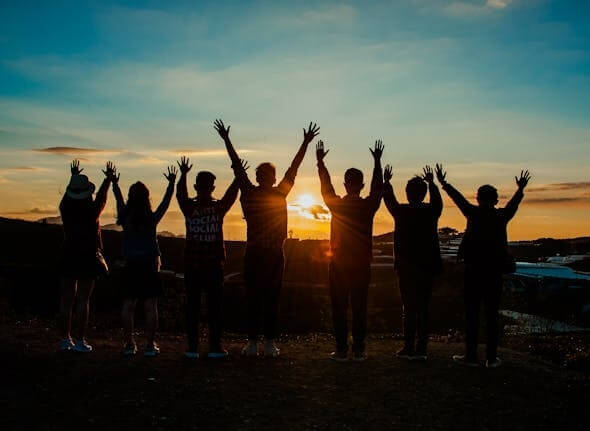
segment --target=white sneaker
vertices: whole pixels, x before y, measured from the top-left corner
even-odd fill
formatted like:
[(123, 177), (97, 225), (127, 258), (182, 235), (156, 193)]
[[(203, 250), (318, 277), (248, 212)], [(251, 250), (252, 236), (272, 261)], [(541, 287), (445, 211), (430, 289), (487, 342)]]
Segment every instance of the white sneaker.
[(258, 352), (257, 342), (249, 339), (247, 345), (243, 347), (242, 351), (242, 355), (252, 358), (257, 356)]
[(60, 343), (59, 351), (64, 352), (71, 351), (74, 347), (74, 343), (71, 338), (65, 338), (61, 340)]
[(485, 366), (487, 367), (485, 368), (497, 368), (501, 366), (502, 362), (500, 359), (501, 358), (496, 357), (496, 358), (494, 361), (486, 360)]
[(280, 351), (273, 340), (265, 340), (264, 347), (264, 353), (265, 357), (274, 358), (278, 357), (280, 353)]
[(197, 352), (190, 351), (186, 351), (184, 354), (184, 355), (187, 359), (191, 359), (191, 360), (195, 359), (199, 359), (199, 353)]
[(80, 339), (82, 340), (76, 340), (76, 341), (73, 347), (73, 351), (83, 353), (87, 353), (92, 352), (93, 348), (92, 346), (87, 343), (85, 339)]

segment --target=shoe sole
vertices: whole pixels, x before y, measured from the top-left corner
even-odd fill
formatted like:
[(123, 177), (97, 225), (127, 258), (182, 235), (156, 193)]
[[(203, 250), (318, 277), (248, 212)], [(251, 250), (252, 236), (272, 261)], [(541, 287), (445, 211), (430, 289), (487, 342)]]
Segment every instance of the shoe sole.
[(454, 363), (465, 367), (474, 368), (478, 367), (481, 365), (478, 363), (472, 363), (453, 359)]
[(229, 357), (229, 354), (227, 353), (208, 353), (207, 356), (207, 358), (216, 359), (221, 359)]
[(144, 352), (144, 357), (155, 357), (159, 355), (161, 353), (157, 352)]
[(423, 362), (427, 361), (427, 356), (419, 355), (421, 356), (415, 356), (409, 357), (409, 360), (412, 361)]
[(330, 357), (329, 359), (335, 362), (347, 362), (350, 360), (347, 358), (342, 358), (334, 357)]

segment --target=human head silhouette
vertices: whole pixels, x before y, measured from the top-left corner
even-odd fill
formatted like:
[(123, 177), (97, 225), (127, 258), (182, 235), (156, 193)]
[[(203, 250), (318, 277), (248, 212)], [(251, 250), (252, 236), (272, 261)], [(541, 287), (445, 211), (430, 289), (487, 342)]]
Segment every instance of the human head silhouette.
[(197, 196), (210, 197), (213, 192), (215, 188), (214, 181), (215, 183), (216, 178), (214, 174), (208, 171), (201, 171), (197, 174), (194, 187), (197, 193)]
[(477, 199), (479, 206), (493, 208), (498, 202), (498, 193), (496, 188), (490, 185), (484, 185), (478, 188), (477, 195)]
[(356, 195), (360, 194), (361, 191), (364, 186), (363, 179), (363, 173), (358, 169), (354, 168), (350, 168), (345, 172), (344, 179), (344, 184), (347, 194)]
[(409, 203), (414, 204), (421, 203), (424, 199), (426, 195), (427, 189), (426, 183), (422, 177), (415, 176), (407, 182), (406, 188), (406, 192), (407, 198)]
[(263, 187), (271, 187), (275, 184), (276, 180), (276, 168), (272, 163), (268, 162), (264, 162), (259, 165), (256, 169), (256, 179), (259, 185)]
[(149, 190), (145, 184), (139, 181), (130, 186), (128, 196), (128, 206), (135, 206), (140, 207), (145, 206), (149, 206), (150, 199), (150, 195)]

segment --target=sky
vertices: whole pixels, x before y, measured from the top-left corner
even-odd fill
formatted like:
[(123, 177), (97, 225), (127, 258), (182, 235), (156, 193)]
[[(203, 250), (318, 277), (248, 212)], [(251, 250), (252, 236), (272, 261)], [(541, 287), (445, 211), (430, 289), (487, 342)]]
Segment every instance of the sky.
[[(325, 160), (338, 193), (344, 194), (343, 173), (350, 166), (363, 170), (368, 189), (373, 161), (368, 149), (377, 138), (385, 144), (383, 161), (394, 166), (393, 186), (403, 202), (405, 182), (426, 164), (442, 163), (448, 172), (447, 179), (472, 200), (479, 185), (491, 183), (499, 189), (502, 206), (515, 190), (514, 176), (526, 167), (534, 175), (519, 212), (508, 228), (510, 240), (590, 235), (590, 25), (590, 5), (584, 1), (518, 0), (416, 0), (341, 2), (304, 1), (198, 2), (153, 1), (39, 2), (7, 0), (0, 4), (0, 216), (33, 220), (58, 215), (58, 203), (69, 180), (69, 161), (78, 157), (85, 172), (98, 186), (105, 161), (112, 160), (120, 170), (122, 190), (139, 179), (149, 186), (154, 206), (159, 203), (167, 182), (161, 174), (183, 154), (194, 162), (190, 182), (199, 170), (211, 170), (217, 177), (216, 195), (220, 198), (232, 178), (229, 160), (211, 122), (218, 117), (231, 125), (232, 142), (253, 167), (264, 161), (274, 162), (281, 177), (302, 141), (302, 128), (312, 120), (321, 125), (320, 138), (331, 151)], [(289, 198), (289, 227), (298, 238), (328, 238), (329, 219), (317, 205), (322, 205), (313, 144), (306, 155)], [(240, 205), (236, 203), (225, 219), (225, 239), (243, 239), (246, 231)], [(159, 229), (183, 234), (184, 220), (174, 200)], [(439, 225), (465, 229), (465, 220), (447, 198)], [(375, 218), (375, 233), (392, 231), (394, 223), (383, 203)], [(100, 223), (112, 223), (116, 212), (112, 193)]]

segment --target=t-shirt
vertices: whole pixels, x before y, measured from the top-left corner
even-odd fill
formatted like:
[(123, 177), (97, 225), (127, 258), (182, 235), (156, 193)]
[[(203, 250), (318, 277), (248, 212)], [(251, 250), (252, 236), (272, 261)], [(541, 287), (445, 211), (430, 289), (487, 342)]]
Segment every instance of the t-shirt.
[(331, 222), (330, 245), (332, 260), (343, 262), (353, 265), (369, 265), (372, 259), (372, 232), (374, 216), (380, 205), (382, 194), (382, 176), (380, 168), (374, 170), (370, 194), (366, 197), (347, 195), (343, 197), (336, 195), (327, 170), (323, 163), (318, 163), (318, 170), (322, 187), (322, 195), (332, 217)]
[(433, 183), (429, 183), (430, 203), (408, 204), (400, 204), (395, 197), (391, 184), (385, 183), (384, 200), (395, 221), (394, 242), (395, 269), (409, 265), (429, 271), (436, 271), (440, 270), (442, 263), (440, 255), (440, 250), (438, 234), (438, 220), (442, 212), (443, 204), (438, 187)]
[(219, 263), (225, 261), (225, 251), (223, 239), (223, 223), (224, 217), (237, 198), (238, 188), (236, 181), (231, 184), (222, 199), (218, 200), (209, 197), (205, 198), (197, 197), (192, 199), (188, 197), (186, 186), (186, 179), (180, 179), (177, 188), (177, 196), (178, 202), (185, 219), (186, 234), (185, 249), (185, 266), (202, 266), (211, 263)]
[(286, 197), (293, 186), (296, 174), (296, 169), (289, 168), (281, 182), (275, 187), (254, 186), (247, 177), (240, 179), (242, 192), (240, 199), (245, 220), (247, 224), (247, 246), (274, 249), (281, 249), (287, 236), (287, 206)]

